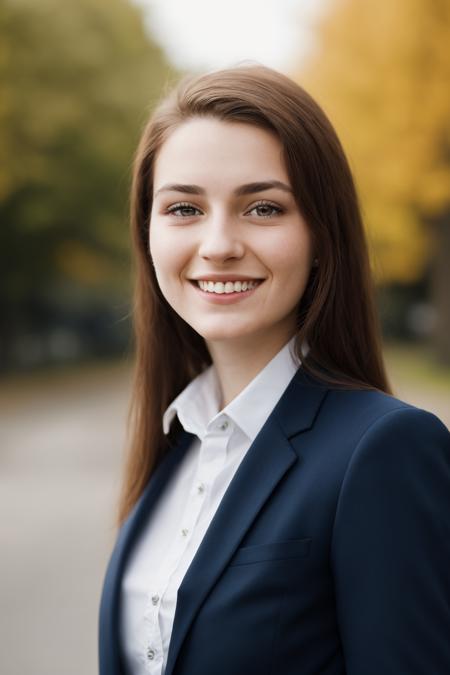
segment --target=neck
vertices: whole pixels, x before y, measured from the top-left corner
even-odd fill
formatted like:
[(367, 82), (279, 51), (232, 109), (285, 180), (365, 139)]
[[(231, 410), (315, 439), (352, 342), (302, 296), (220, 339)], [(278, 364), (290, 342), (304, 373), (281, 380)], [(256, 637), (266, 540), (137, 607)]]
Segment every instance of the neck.
[(278, 335), (259, 341), (254, 335), (244, 338), (215, 341), (208, 341), (207, 344), (218, 378), (222, 395), (219, 410), (221, 410), (239, 394), (273, 358), (290, 339), (292, 335), (286, 334)]

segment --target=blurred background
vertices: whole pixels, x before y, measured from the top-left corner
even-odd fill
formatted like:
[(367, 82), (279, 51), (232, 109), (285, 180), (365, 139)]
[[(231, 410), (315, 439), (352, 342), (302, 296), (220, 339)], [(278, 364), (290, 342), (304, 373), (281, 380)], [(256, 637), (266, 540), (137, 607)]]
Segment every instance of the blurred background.
[(435, 413), (450, 426), (450, 4), (448, 0), (258, 0), (215, 2), (204, 0), (77, 0), (69, 4), (54, 0), (0, 0), (0, 506), (2, 511), (0, 601), (0, 671), (6, 675), (94, 675), (97, 671), (97, 610), (104, 571), (113, 541), (115, 508), (123, 450), (131, 370), (130, 305), (131, 272), (127, 220), (132, 157), (144, 123), (163, 92), (183, 74), (232, 65), (247, 58), (284, 71), (313, 94), (335, 125), (355, 173), (367, 229), (383, 326), (387, 364), (396, 395)]

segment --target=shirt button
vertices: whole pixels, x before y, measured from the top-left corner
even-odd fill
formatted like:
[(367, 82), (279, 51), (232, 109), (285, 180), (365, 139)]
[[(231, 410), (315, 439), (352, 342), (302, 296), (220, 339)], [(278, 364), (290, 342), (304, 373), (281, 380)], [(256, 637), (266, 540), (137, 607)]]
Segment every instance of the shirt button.
[(187, 528), (183, 528), (181, 531), (181, 534), (185, 537), (186, 537), (189, 531)]
[(204, 483), (199, 483), (197, 487), (198, 493), (203, 493), (205, 489)]
[(220, 426), (219, 428), (222, 430), (226, 430), (228, 428), (229, 424), (227, 420), (225, 420)]
[(157, 595), (153, 595), (151, 599), (153, 605), (157, 605), (157, 604), (159, 600), (159, 596)]
[(155, 652), (152, 648), (148, 648), (147, 653), (147, 657), (149, 660), (153, 660), (155, 656)]

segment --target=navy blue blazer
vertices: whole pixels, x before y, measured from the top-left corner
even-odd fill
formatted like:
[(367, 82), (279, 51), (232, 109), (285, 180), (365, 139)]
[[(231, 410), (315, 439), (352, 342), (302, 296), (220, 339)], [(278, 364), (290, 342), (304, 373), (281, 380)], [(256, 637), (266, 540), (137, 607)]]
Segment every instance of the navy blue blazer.
[[(450, 675), (450, 432), (434, 415), (377, 391), (339, 390), (322, 385), (298, 369), (240, 465), (180, 586), (165, 675)], [(143, 526), (194, 436), (183, 429), (176, 445), (167, 453), (120, 531), (105, 579), (100, 611), (99, 642), (100, 675), (125, 675), (118, 642), (120, 585), (127, 558)]]

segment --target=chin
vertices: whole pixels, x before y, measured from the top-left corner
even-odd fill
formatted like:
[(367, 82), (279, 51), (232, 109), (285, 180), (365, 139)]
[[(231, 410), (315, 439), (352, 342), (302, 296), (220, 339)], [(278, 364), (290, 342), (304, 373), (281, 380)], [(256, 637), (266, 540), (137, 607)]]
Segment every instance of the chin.
[(197, 327), (193, 326), (196, 331), (207, 341), (217, 341), (238, 339), (252, 336), (257, 330), (255, 327), (239, 327), (234, 325), (220, 326), (207, 328), (203, 326)]

